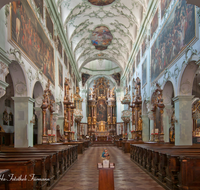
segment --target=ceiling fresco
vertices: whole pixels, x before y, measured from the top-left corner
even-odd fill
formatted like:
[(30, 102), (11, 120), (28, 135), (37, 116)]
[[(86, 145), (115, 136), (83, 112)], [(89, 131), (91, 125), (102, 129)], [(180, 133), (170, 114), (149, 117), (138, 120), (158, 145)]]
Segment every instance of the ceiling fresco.
[(76, 61), (77, 66), (80, 72), (83, 67), (88, 63), (94, 60), (101, 59), (105, 59), (114, 62), (121, 70), (123, 72), (127, 63), (132, 50), (132, 48), (137, 37), (139, 29), (142, 23), (142, 19), (146, 13), (147, 10), (148, 0), (56, 0), (57, 5), (60, 12), (62, 22), (64, 27), (66, 31), (66, 35), (68, 39)]
[(103, 26), (99, 26), (95, 28), (95, 29), (92, 33), (91, 39), (92, 43), (98, 51), (99, 50), (103, 50), (108, 49), (106, 48), (110, 45), (113, 38), (113, 37), (110, 31), (107, 27)]
[(104, 6), (112, 3), (116, 0), (88, 0), (91, 4), (99, 6)]

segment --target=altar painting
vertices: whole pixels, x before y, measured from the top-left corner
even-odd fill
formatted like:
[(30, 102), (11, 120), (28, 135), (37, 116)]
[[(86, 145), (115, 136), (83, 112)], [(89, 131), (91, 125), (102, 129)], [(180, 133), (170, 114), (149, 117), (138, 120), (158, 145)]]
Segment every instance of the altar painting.
[(145, 59), (144, 63), (142, 65), (142, 86), (146, 84), (147, 80), (147, 59)]
[(99, 100), (97, 104), (97, 122), (102, 121), (106, 121), (107, 123), (107, 105), (105, 101), (106, 100)]
[(40, 24), (36, 18), (34, 13), (27, 1), (23, 1), (23, 3), (19, 1), (15, 2), (12, 2), (11, 11), (11, 38), (18, 46), (29, 58), (39, 69), (41, 69), (45, 76), (54, 84), (55, 78), (54, 54), (53, 48), (50, 43), (43, 30)]
[(195, 38), (195, 7), (192, 5), (188, 4), (187, 5), (185, 0), (182, 0), (177, 3), (175, 7), (161, 31), (151, 49), (151, 82), (153, 82), (166, 67), (177, 57), (180, 52), (184, 50), (189, 43)]
[(168, 8), (170, 4), (171, 0), (161, 0), (161, 18), (163, 18), (163, 17), (166, 12), (166, 11)]
[(151, 38), (152, 38), (154, 33), (156, 30), (158, 26), (158, 10), (157, 10), (151, 23)]

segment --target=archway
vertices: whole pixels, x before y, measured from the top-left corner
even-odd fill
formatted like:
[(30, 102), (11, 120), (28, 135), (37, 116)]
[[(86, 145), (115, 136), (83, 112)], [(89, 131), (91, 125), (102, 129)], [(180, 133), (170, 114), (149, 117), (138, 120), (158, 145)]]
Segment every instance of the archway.
[(35, 117), (35, 121), (33, 125), (33, 144), (42, 144), (42, 110), (41, 108), (43, 100), (43, 89), (42, 84), (38, 81), (34, 84), (33, 93), (32, 97), (36, 100), (35, 101), (33, 108), (33, 112)]

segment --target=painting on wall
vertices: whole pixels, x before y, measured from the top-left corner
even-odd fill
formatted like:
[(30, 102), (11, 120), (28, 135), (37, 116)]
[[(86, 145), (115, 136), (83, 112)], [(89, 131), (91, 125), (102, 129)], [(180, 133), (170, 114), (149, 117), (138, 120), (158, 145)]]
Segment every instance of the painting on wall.
[(67, 56), (65, 51), (64, 54), (64, 63), (67, 68), (68, 68), (68, 61)]
[(195, 7), (192, 5), (188, 4), (187, 5), (185, 0), (180, 0), (182, 1), (178, 1), (174, 9), (170, 15), (167, 21), (163, 27), (161, 31), (153, 45), (151, 49), (151, 82), (153, 82), (159, 75), (177, 56), (195, 37)]
[(145, 37), (142, 44), (142, 57), (143, 57), (147, 47), (146, 44), (147, 36), (145, 36)]
[(151, 39), (158, 26), (158, 8), (151, 23)]
[(105, 100), (99, 100), (97, 103), (97, 122), (102, 121), (108, 122), (107, 121), (107, 105)]
[(61, 57), (62, 57), (62, 46), (59, 36), (58, 38), (58, 51)]
[(104, 6), (112, 3), (116, 0), (88, 0), (91, 4), (99, 6)]
[(53, 27), (53, 23), (51, 18), (49, 14), (47, 8), (46, 10), (46, 24), (47, 28), (50, 33), (53, 39), (54, 34), (53, 31), (54, 30)]
[(113, 38), (113, 37), (110, 31), (107, 27), (103, 26), (99, 26), (97, 27), (96, 27), (92, 33), (91, 37), (91, 41), (93, 45), (94, 45), (97, 50), (103, 50), (108, 49), (106, 48), (110, 45)]
[(90, 75), (85, 73), (82, 73), (82, 86), (84, 86), (86, 82), (90, 77)]
[(43, 18), (43, 0), (34, 0), (34, 1), (36, 5), (39, 10), (39, 12), (42, 18)]
[(58, 69), (59, 73), (58, 71), (59, 80), (59, 84), (62, 89), (63, 87), (63, 66), (59, 60), (58, 62)]
[(136, 57), (136, 66), (137, 68), (140, 62), (140, 49)]
[(115, 73), (111, 75), (112, 77), (113, 78), (114, 78), (118, 86), (120, 86), (120, 76), (121, 78), (120, 73)]
[[(53, 48), (50, 43), (35, 15), (28, 2), (26, 1), (21, 2), (17, 1), (18, 2), (12, 2), (11, 15), (11, 38), (17, 45), (29, 58), (39, 69), (41, 69), (45, 76), (54, 84), (55, 78), (54, 52)], [(22, 19), (19, 19), (19, 15), (20, 17)]]
[(170, 4), (171, 0), (161, 0), (161, 19), (162, 19), (164, 15), (166, 12), (166, 11)]
[(147, 80), (147, 60), (146, 58), (142, 65), (142, 86), (146, 84)]

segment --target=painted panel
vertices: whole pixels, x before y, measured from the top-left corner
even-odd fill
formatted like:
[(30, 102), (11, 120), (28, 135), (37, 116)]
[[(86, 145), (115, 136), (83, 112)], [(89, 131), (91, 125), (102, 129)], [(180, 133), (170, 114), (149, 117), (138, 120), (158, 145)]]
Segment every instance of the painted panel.
[(90, 75), (85, 73), (82, 73), (82, 86), (84, 86), (86, 82), (90, 77)]
[(59, 73), (58, 71), (59, 80), (59, 84), (62, 89), (63, 87), (63, 66), (59, 60), (58, 62), (58, 69)]
[(97, 104), (97, 122), (102, 121), (106, 121), (107, 123), (107, 105), (105, 100), (99, 100)]
[(178, 1), (175, 7), (161, 31), (151, 49), (151, 82), (153, 82), (159, 75), (177, 56), (180, 52), (184, 50), (187, 45), (191, 42), (195, 36), (195, 7), (192, 5), (187, 5), (185, 0), (180, 0), (182, 1)]
[(168, 8), (170, 4), (171, 0), (161, 0), (161, 18), (163, 18), (163, 17), (166, 12), (166, 11)]
[(157, 10), (151, 23), (151, 39), (158, 26), (158, 10)]
[(115, 73), (111, 75), (115, 80), (118, 86), (120, 86), (120, 76), (121, 78), (120, 73)]
[(142, 58), (145, 52), (147, 47), (146, 48), (146, 44), (147, 36), (145, 36), (145, 37), (142, 44)]
[(91, 38), (92, 44), (94, 45), (97, 50), (103, 50), (108, 49), (106, 48), (110, 45), (113, 38), (113, 37), (110, 31), (107, 27), (103, 26), (100, 26), (96, 27), (92, 33)]
[(48, 30), (52, 36), (52, 39), (54, 35), (53, 30), (53, 23), (51, 18), (49, 14), (47, 8), (46, 11), (46, 26)]
[(54, 54), (54, 50), (45, 34), (34, 13), (27, 1), (23, 1), (23, 3), (19, 2), (12, 2), (11, 15), (11, 38), (18, 46), (21, 50), (25, 52), (25, 53), (39, 69), (41, 69), (45, 76), (54, 84), (55, 82), (55, 75)]
[(146, 58), (142, 65), (142, 86), (146, 84), (147, 80), (147, 60)]
[(136, 66), (137, 68), (140, 62), (140, 49), (136, 57)]

